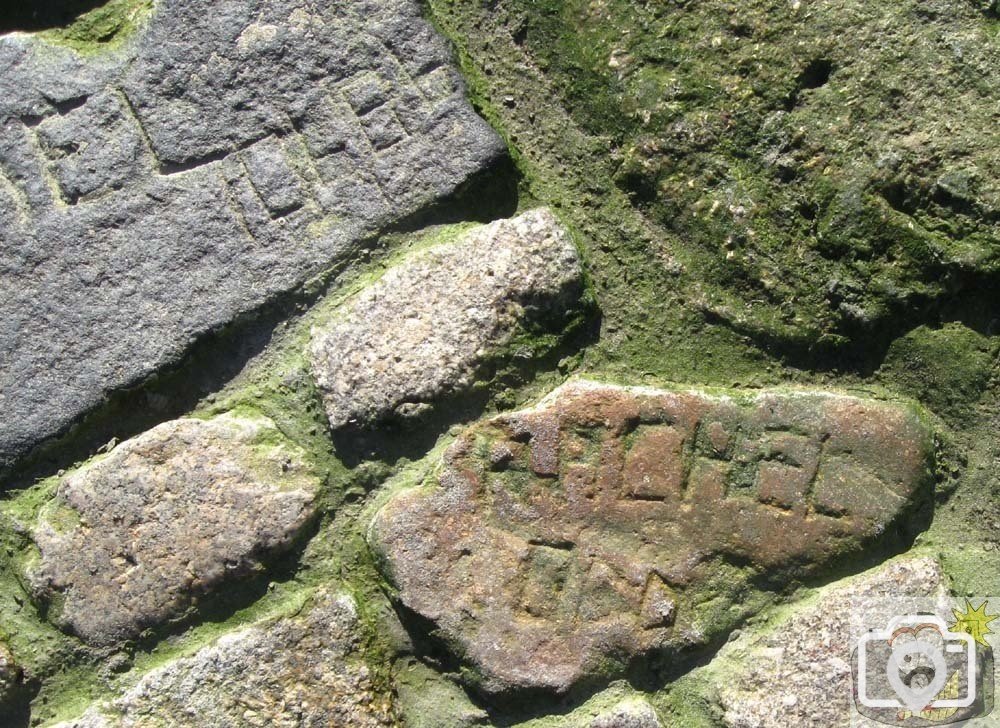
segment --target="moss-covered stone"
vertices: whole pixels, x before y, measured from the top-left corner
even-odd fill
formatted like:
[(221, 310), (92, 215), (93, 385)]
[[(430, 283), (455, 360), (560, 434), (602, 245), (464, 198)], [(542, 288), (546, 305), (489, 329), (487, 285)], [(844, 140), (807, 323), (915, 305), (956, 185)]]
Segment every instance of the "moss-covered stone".
[[(547, 199), (563, 190), (566, 205), (578, 205), (581, 230), (603, 247), (635, 209), (645, 218), (629, 225), (630, 241), (614, 242), (615, 258), (623, 265), (632, 246), (660, 250), (661, 271), (629, 260), (628, 284), (639, 297), (647, 285), (662, 298), (675, 298), (677, 286), (689, 287), (687, 306), (809, 367), (870, 369), (906, 319), (932, 317), (941, 303), (963, 313), (980, 308), (984, 285), (997, 282), (998, 149), (984, 140), (993, 124), (985, 79), (999, 61), (988, 22), (965, 0), (891, 4), (793, 3), (777, 0), (650, 3), (524, 2), (513, 0), (484, 7), (473, 3), (431, 3), (439, 20), (465, 51), (480, 93), (515, 147), (537, 194)], [(677, 326), (655, 304), (629, 328), (629, 336), (640, 337), (644, 326), (670, 330)], [(543, 100), (557, 93), (569, 117)], [(624, 304), (609, 280), (610, 309)], [(624, 206), (608, 190), (614, 185), (628, 197)]]
[(40, 33), (40, 37), (48, 42), (68, 46), (82, 54), (91, 54), (113, 49), (120, 46), (139, 30), (146, 19), (153, 10), (153, 0), (108, 0), (108, 2), (80, 15), (65, 27), (49, 29)]
[(958, 323), (952, 323), (938, 328), (918, 327), (892, 343), (879, 372), (880, 378), (910, 396), (921, 401), (959, 429), (974, 416), (974, 409), (989, 385), (992, 367), (997, 357), (997, 344), (986, 337)]

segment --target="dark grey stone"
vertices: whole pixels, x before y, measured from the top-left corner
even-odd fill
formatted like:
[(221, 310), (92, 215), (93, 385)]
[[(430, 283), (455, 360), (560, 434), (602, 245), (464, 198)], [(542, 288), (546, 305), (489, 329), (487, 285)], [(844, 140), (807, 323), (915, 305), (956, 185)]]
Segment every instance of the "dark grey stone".
[(445, 44), (420, 16), (417, 2), (401, 0), (317, 4), (306, 0), (209, 1), (159, 1), (144, 30), (119, 50), (88, 57), (20, 33), (0, 39), (0, 473), (43, 440), (60, 433), (114, 390), (137, 383), (180, 358), (197, 337), (259, 307), (347, 257), (357, 241), (441, 198), (505, 153), (498, 137), (467, 103)]

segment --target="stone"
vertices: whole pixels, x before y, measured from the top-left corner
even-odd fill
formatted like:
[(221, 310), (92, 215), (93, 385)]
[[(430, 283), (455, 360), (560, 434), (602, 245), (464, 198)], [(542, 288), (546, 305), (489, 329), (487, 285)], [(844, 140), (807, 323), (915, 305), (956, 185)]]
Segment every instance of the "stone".
[(723, 713), (723, 724), (730, 728), (783, 728), (796, 725), (819, 725), (826, 726), (875, 725), (852, 714), (852, 682), (850, 661), (855, 638), (853, 623), (858, 620), (875, 627), (883, 627), (894, 614), (885, 608), (898, 610), (911, 600), (930, 600), (932, 605), (946, 599), (948, 592), (940, 564), (933, 557), (906, 558), (883, 565), (850, 579), (825, 587), (812, 603), (795, 611), (765, 634), (746, 631), (723, 648), (709, 667)]
[(838, 394), (779, 390), (722, 394), (625, 387), (573, 380), (554, 391), (535, 408), (495, 417), (468, 428), (445, 453), (440, 469), (425, 486), (399, 492), (378, 511), (368, 538), (401, 605), (433, 623), (434, 632), (470, 667), (474, 686), (489, 696), (527, 688), (563, 692), (582, 681), (619, 673), (634, 659), (655, 654), (683, 656), (685, 650), (704, 645), (709, 630), (717, 637), (738, 624), (741, 593), (728, 588), (729, 574), (765, 574), (774, 586), (835, 563), (844, 564), (898, 529), (914, 528), (911, 516), (926, 503), (932, 487), (933, 439), (915, 409)]
[(134, 37), (112, 49), (83, 53), (23, 32), (0, 37), (0, 248), (0, 474), (40, 442), (58, 434), (116, 390), (142, 382), (159, 369), (177, 363), (198, 338), (274, 300), (322, 272), (350, 261), (361, 241), (446, 196), (505, 155), (503, 143), (467, 102), (447, 45), (422, 18), (415, 0), (366, 0), (318, 5), (302, 0), (156, 2)]
[(591, 722), (589, 728), (664, 728), (652, 706), (646, 701), (640, 698), (633, 698), (622, 701), (610, 710), (603, 713)]
[(581, 262), (567, 232), (548, 209), (542, 208), (477, 228), (456, 239), (413, 255), (354, 297), (331, 322), (313, 328), (308, 354), (332, 426), (371, 425), (390, 416), (419, 412), (439, 398), (471, 388), (478, 367), (504, 346), (525, 321), (561, 313), (583, 292)]
[(364, 661), (356, 604), (350, 596), (321, 593), (303, 616), (285, 617), (224, 635), (213, 644), (145, 674), (134, 687), (106, 705), (93, 706), (79, 719), (62, 724), (60, 728), (139, 728), (144, 726), (216, 728), (325, 728), (329, 726), (368, 728), (398, 725), (393, 701), (376, 687), (371, 671)]
[(49, 617), (61, 627), (91, 644), (110, 645), (135, 636), (147, 628), (184, 615), (197, 598), (234, 579), (250, 576), (261, 569), (264, 562), (291, 548), (306, 531), (316, 512), (315, 497), (319, 484), (301, 449), (287, 441), (268, 418), (226, 414), (208, 420), (182, 419), (167, 422), (114, 448), (110, 453), (62, 477), (52, 501), (44, 506), (32, 535), (40, 556), (27, 570), (34, 594), (50, 606)]
[(53, 728), (113, 728), (113, 723), (106, 717), (93, 709), (88, 711), (78, 718), (56, 724)]

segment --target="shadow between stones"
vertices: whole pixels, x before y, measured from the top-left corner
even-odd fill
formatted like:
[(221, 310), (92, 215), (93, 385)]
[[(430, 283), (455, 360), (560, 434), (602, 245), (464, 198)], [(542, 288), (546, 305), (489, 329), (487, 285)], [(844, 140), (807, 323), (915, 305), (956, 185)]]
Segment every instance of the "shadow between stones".
[(297, 319), (332, 289), (344, 271), (368, 261), (385, 235), (410, 232), (433, 225), (469, 221), (487, 222), (512, 215), (517, 210), (520, 175), (507, 155), (493, 160), (492, 166), (469, 178), (448, 196), (421, 211), (404, 218), (357, 243), (353, 251), (344, 257), (344, 262), (325, 272), (318, 282), (292, 290), (257, 309), (240, 316), (226, 326), (202, 335), (181, 355), (144, 380), (106, 395), (101, 403), (66, 426), (63, 430), (18, 454), (7, 465), (0, 459), (0, 493), (27, 487), (35, 481), (89, 458), (113, 438), (124, 440), (193, 410), (203, 399), (219, 390), (270, 344), (279, 325)]
[(805, 370), (847, 374), (870, 377), (880, 368), (892, 343), (919, 326), (940, 327), (947, 323), (958, 323), (987, 337), (1000, 335), (1000, 316), (997, 312), (995, 291), (1000, 283), (1000, 275), (948, 268), (938, 271), (938, 279), (948, 283), (950, 291), (947, 295), (920, 301), (913, 300), (888, 314), (872, 326), (846, 325), (838, 332), (846, 338), (846, 343), (829, 343), (823, 340), (814, 341), (792, 340), (762, 329), (739, 323), (707, 310), (702, 312), (707, 323), (724, 327), (749, 338), (756, 346), (780, 359), (785, 365)]
[(41, 685), (39, 681), (32, 680), (21, 684), (3, 706), (2, 725), (6, 728), (27, 728), (31, 723), (31, 703), (39, 692)]
[(438, 673), (447, 676), (459, 685), (473, 704), (487, 713), (489, 717), (489, 724), (498, 728), (504, 728), (539, 717), (554, 717), (571, 713), (592, 697), (607, 687), (610, 681), (602, 678), (580, 683), (563, 696), (544, 689), (521, 689), (507, 693), (486, 697), (467, 682), (462, 680), (462, 676), (471, 674), (458, 657), (452, 653), (437, 631), (434, 623), (387, 595), (392, 606), (411, 638), (413, 646), (413, 655)]
[(484, 169), (472, 175), (457, 187), (454, 193), (406, 217), (387, 227), (386, 232), (415, 232), (430, 226), (466, 222), (487, 223), (499, 219), (512, 217), (517, 212), (522, 175), (508, 154), (494, 160)]
[(0, 6), (0, 33), (15, 31), (37, 31), (65, 26), (70, 24), (79, 16), (106, 4), (109, 0), (30, 0), (26, 2), (8, 2)]

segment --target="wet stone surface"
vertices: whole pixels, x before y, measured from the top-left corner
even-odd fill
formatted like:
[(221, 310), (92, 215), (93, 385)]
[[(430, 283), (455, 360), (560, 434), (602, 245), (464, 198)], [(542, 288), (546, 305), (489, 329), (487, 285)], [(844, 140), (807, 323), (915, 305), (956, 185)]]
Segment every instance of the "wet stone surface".
[[(728, 396), (613, 386), (580, 381), (562, 386), (533, 409), (500, 416), (473, 426), (451, 446), (433, 483), (399, 493), (381, 509), (368, 536), (403, 606), (433, 622), (440, 636), (475, 670), (477, 688), (493, 695), (525, 687), (564, 691), (585, 679), (620, 672), (631, 659), (659, 651), (673, 654), (703, 643), (706, 632), (734, 627), (733, 595), (717, 585), (703, 591), (722, 566), (751, 573), (767, 571), (773, 585), (863, 552), (899, 527), (930, 494), (931, 436), (913, 411), (887, 403), (822, 393), (769, 391)], [(706, 625), (704, 603), (714, 600), (717, 625)]]

